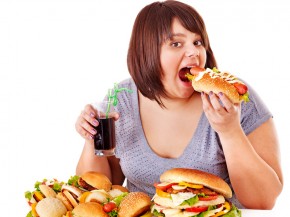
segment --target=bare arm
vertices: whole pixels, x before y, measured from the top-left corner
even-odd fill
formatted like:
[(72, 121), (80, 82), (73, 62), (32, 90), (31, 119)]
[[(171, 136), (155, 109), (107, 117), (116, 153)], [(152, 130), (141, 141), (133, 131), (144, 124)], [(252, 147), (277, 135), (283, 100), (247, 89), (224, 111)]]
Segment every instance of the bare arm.
[(229, 134), (221, 134), (220, 137), (224, 151), (231, 182), (239, 201), (247, 208), (262, 209), (270, 209), (274, 207), (276, 199), (281, 192), (283, 184), (282, 173), (280, 163), (280, 157), (277, 138), (272, 118), (254, 131), (247, 137), (242, 130)]
[(212, 127), (219, 135), (224, 152), (227, 164), (229, 174), (232, 185), (239, 200), (246, 208), (259, 209), (270, 209), (274, 206), (276, 199), (281, 192), (283, 187), (283, 181), (280, 161), (279, 144), (272, 118), (256, 129), (248, 136), (245, 135), (240, 124), (240, 105), (234, 105), (223, 95), (219, 95), (225, 107), (221, 106), (216, 95), (210, 94), (210, 101), (205, 94), (202, 97), (204, 110)]

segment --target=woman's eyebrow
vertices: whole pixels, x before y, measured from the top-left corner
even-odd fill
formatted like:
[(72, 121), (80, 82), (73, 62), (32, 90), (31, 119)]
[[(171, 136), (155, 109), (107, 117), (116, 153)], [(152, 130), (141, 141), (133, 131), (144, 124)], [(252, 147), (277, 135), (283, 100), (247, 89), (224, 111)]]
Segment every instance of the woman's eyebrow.
[(186, 37), (186, 35), (182, 33), (171, 33), (167, 38), (166, 40), (173, 40), (174, 38), (181, 37)]
[(169, 36), (172, 38), (177, 37), (186, 37), (186, 35), (182, 33), (173, 33)]

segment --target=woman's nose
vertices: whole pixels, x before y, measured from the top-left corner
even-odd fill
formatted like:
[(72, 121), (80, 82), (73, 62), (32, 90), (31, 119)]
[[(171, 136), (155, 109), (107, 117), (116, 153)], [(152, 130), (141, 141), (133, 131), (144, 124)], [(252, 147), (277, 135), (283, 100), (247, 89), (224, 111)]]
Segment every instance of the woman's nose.
[(185, 56), (188, 57), (198, 57), (199, 55), (199, 50), (193, 45), (189, 47), (188, 48), (186, 51)]

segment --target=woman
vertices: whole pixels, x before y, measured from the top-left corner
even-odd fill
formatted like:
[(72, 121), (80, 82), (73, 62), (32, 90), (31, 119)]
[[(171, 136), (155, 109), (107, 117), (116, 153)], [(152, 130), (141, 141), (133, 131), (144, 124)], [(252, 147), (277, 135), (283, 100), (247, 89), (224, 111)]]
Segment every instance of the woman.
[(119, 102), (117, 106), (116, 127), (117, 139), (116, 156), (110, 157), (98, 157), (94, 155), (93, 137), (96, 133), (92, 127), (98, 124), (95, 116), (96, 112), (90, 105), (86, 106), (76, 123), (76, 129), (85, 139), (85, 144), (77, 166), (76, 173), (80, 174), (88, 170), (94, 170), (106, 174), (114, 184), (122, 184), (126, 176), (129, 191), (143, 191), (153, 196), (154, 192), (153, 183), (158, 182), (160, 174), (173, 167), (183, 167), (200, 169), (218, 175), (228, 182), (234, 191), (234, 195), (231, 201), (241, 208), (266, 209), (273, 208), (275, 201), (282, 189), (283, 184), (279, 153), (279, 145), (271, 114), (253, 89), (249, 87), (250, 101), (246, 104), (233, 104), (223, 93), (206, 95), (195, 92), (190, 83), (185, 81), (182, 69), (195, 67), (212, 68), (217, 66), (215, 58), (211, 49), (204, 22), (198, 13), (190, 6), (177, 1), (166, 1), (164, 2), (155, 2), (143, 8), (137, 16), (133, 29), (127, 57), (128, 67), (132, 78), (119, 83), (119, 87), (124, 87), (134, 90), (133, 94), (123, 92), (118, 95)]

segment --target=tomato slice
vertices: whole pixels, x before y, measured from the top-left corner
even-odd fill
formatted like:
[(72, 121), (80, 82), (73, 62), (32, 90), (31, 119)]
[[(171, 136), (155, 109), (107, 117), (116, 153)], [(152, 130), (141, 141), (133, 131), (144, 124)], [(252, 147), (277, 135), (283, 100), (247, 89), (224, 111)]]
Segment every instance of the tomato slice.
[(203, 68), (197, 67), (193, 67), (190, 69), (190, 73), (193, 75), (197, 75), (200, 71), (201, 72), (206, 70)]
[(207, 211), (208, 207), (209, 206), (200, 206), (196, 207), (186, 208), (185, 210), (189, 212), (202, 212)]
[(154, 187), (157, 189), (159, 189), (163, 191), (167, 191), (165, 190), (169, 188), (173, 185), (176, 185), (178, 183), (154, 183)]
[(104, 204), (103, 209), (103, 210), (108, 213), (109, 212), (110, 212), (114, 209), (116, 208), (116, 204), (112, 202), (111, 202)]
[(200, 202), (201, 201), (208, 201), (217, 199), (218, 195), (209, 195), (211, 196), (199, 197)]

